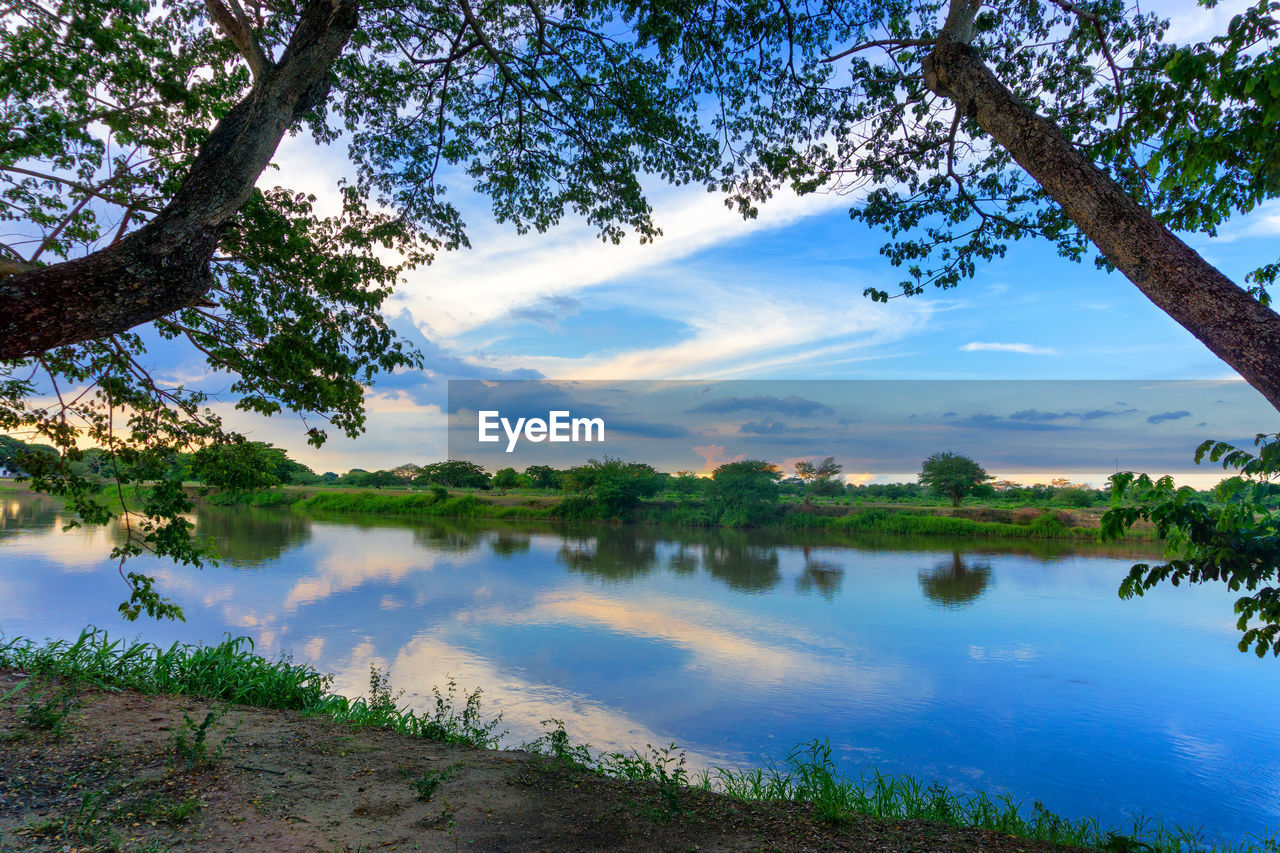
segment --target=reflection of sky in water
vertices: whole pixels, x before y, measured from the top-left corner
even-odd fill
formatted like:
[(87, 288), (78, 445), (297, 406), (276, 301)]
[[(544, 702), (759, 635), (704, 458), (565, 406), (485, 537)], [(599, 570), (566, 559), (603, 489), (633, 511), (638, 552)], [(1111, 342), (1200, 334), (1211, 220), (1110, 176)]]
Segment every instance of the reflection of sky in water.
[(503, 711), (513, 744), (537, 735), (542, 719), (562, 718), (574, 738), (604, 749), (679, 742), (695, 763), (742, 764), (781, 759), (796, 742), (828, 736), (850, 773), (872, 767), (1044, 801), (1051, 809), (1117, 823), (1141, 812), (1235, 836), (1280, 823), (1280, 723), (1271, 711), (1280, 697), (1279, 664), (1236, 652), (1230, 594), (1219, 588), (1161, 589), (1141, 600), (1121, 603), (1114, 594), (1119, 578), (1141, 552), (997, 544), (964, 553), (939, 540), (864, 541), (785, 538), (728, 531), (659, 531), (631, 528), (480, 527), (454, 522), (407, 524), (376, 518), (319, 519), (260, 510), (200, 510), (197, 527), (223, 554), (223, 566), (198, 571), (150, 561), (146, 567), (187, 610), (187, 624), (121, 623), (114, 611), (125, 589), (106, 555), (115, 536), (110, 528), (64, 532), (50, 503), (6, 500), (0, 507), (0, 620), (6, 635), (67, 636), (89, 623), (160, 643), (217, 641), (224, 632), (249, 634), (267, 655), (286, 651), (336, 674), (336, 688), (352, 695), (366, 691), (370, 663), (391, 668), (392, 682), (420, 707), (449, 674), (464, 688), (482, 686), (487, 711)]

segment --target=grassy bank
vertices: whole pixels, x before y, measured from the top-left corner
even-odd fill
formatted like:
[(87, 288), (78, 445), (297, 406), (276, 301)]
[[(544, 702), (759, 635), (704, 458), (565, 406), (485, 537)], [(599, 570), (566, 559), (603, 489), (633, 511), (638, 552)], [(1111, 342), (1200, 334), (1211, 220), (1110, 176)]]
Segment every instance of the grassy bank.
[[(1028, 808), (1005, 795), (959, 792), (908, 777), (874, 774), (855, 780), (839, 775), (829, 745), (818, 741), (796, 748), (781, 765), (760, 769), (714, 769), (693, 774), (686, 769), (684, 755), (674, 747), (643, 752), (598, 754), (572, 742), (563, 725), (551, 720), (552, 730), (523, 748), (546, 757), (542, 767), (568, 774), (574, 790), (597, 777), (624, 783), (622, 802), (645, 805), (628, 818), (666, 826), (692, 820), (695, 812), (716, 799), (775, 807), (781, 804), (801, 804), (836, 837), (870, 831), (858, 816), (895, 821), (929, 821), (950, 827), (983, 829), (1041, 842), (1113, 851), (1274, 851), (1271, 842), (1216, 846), (1180, 829), (1149, 820), (1122, 830), (1108, 828), (1091, 819), (1063, 819), (1036, 803)], [(385, 677), (373, 671), (369, 697), (350, 699), (332, 694), (330, 677), (285, 658), (270, 660), (255, 654), (248, 639), (231, 639), (212, 647), (174, 645), (168, 649), (110, 639), (103, 632), (88, 630), (74, 642), (56, 641), (40, 644), (22, 638), (0, 641), (0, 666), (38, 678), (55, 678), (74, 684), (222, 701), (324, 717), (357, 729), (385, 730), (413, 739), (491, 749), (499, 746), (499, 721), (482, 718), (479, 691), (460, 697), (452, 683), (445, 692), (436, 691), (434, 708), (424, 713), (400, 707)], [(6, 692), (0, 705), (22, 701), (28, 705), (25, 719), (53, 721), (45, 730), (67, 725), (69, 702), (21, 695), (16, 687)], [(425, 800), (453, 772), (461, 772), (464, 761), (412, 781)], [(202, 727), (187, 717), (189, 734), (203, 739), (215, 712), (210, 711)], [(979, 849), (941, 837), (929, 849)], [(980, 849), (1025, 849), (999, 844)], [(189, 752), (195, 740), (182, 741)]]
[[(427, 492), (322, 491), (313, 493), (303, 491), (273, 490), (256, 492), (214, 494), (205, 499), (216, 504), (410, 516), (505, 519), (596, 521), (620, 521), (650, 525), (693, 527), (719, 527), (699, 503), (643, 502), (624, 519), (609, 518), (594, 501), (576, 495), (554, 502), (546, 500), (502, 501), (469, 494), (438, 495)], [(1003, 521), (939, 514), (925, 510), (848, 507), (827, 507), (822, 511), (808, 511), (793, 505), (782, 505), (761, 528), (1006, 539), (1054, 539), (1095, 541), (1099, 531), (1090, 518), (1076, 516), (1064, 511), (1009, 510), (969, 507), (962, 512), (1019, 520)], [(1125, 539), (1152, 540), (1151, 530), (1130, 530)]]

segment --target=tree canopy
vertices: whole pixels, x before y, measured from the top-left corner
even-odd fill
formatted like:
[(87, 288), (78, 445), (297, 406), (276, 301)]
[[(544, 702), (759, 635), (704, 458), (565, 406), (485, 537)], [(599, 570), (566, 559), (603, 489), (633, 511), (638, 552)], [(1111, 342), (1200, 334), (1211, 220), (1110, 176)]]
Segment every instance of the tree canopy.
[[(18, 0), (6, 7), (0, 37), (0, 214), (10, 226), (0, 250), (0, 429), (54, 445), (65, 460), (32, 477), (35, 487), (63, 495), (85, 521), (103, 520), (113, 512), (73, 465), (90, 445), (121, 461), (119, 484), (136, 492), (141, 514), (119, 556), (146, 550), (198, 562), (184, 519), (187, 499), (160, 472), (179, 453), (235, 442), (200, 392), (158, 380), (144, 353), (157, 336), (183, 341), (227, 375), (238, 408), (269, 415), (288, 409), (307, 414), (307, 440), (320, 445), (331, 427), (353, 436), (364, 428), (363, 391), (381, 373), (422, 363), (387, 325), (379, 308), (406, 271), (467, 242), (466, 227), (446, 184), (461, 181), (491, 199), (494, 216), (521, 230), (548, 228), (569, 214), (586, 219), (608, 240), (660, 234), (644, 191), (646, 182), (703, 183), (748, 217), (780, 190), (854, 193), (852, 216), (887, 231), (884, 255), (903, 271), (901, 294), (956, 285), (1016, 239), (1047, 238), (1064, 257), (1116, 268), (1280, 408), (1280, 320), (1265, 294), (1280, 265), (1263, 265), (1240, 287), (1198, 256), (1173, 232), (1212, 232), (1228, 218), (1279, 194), (1280, 85), (1276, 5), (1266, 0), (1238, 15), (1225, 33), (1200, 44), (1170, 45), (1158, 15), (1113, 1), (785, 0), (777, 4), (506, 0), (302, 0)], [(313, 198), (262, 179), (283, 136), (293, 132), (347, 148), (354, 175), (334, 215), (317, 214)]]
[(935, 493), (949, 497), (957, 508), (965, 496), (971, 493), (994, 477), (990, 475), (972, 458), (953, 452), (937, 452), (923, 461), (918, 481)]

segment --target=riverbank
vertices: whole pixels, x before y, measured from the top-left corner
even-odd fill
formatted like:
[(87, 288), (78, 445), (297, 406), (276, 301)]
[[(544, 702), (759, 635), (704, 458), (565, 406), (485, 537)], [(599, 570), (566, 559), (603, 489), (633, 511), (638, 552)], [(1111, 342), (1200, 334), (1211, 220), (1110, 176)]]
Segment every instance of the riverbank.
[[(577, 521), (699, 528), (718, 528), (699, 502), (643, 501), (623, 518), (606, 516), (593, 501), (579, 496), (500, 494), (465, 491), (439, 492), (292, 486), (252, 492), (213, 492), (191, 485), (187, 491), (196, 501), (219, 505), (390, 516), (533, 521)], [(968, 505), (957, 508), (904, 505), (860, 505), (788, 502), (779, 504), (769, 520), (750, 527), (734, 526), (730, 529), (772, 529), (1000, 539), (1099, 541), (1101, 508), (1077, 509)], [(1140, 521), (1118, 541), (1158, 542), (1151, 524)], [(21, 484), (0, 484), (0, 488), (23, 494)]]
[[(606, 518), (578, 497), (565, 498), (487, 495), (471, 493), (387, 492), (289, 488), (247, 493), (219, 493), (199, 498), (217, 504), (408, 516), (510, 520), (595, 521), (685, 527), (717, 527), (698, 503), (644, 501), (624, 518)], [(757, 528), (935, 536), (1098, 541), (1100, 511), (974, 506), (936, 508), (787, 503), (778, 506), (772, 519)], [(1154, 541), (1154, 530), (1142, 526), (1133, 528), (1122, 538), (1129, 541)]]
[(1086, 848), (1161, 853), (1182, 849), (1178, 835), (1148, 823), (1139, 839), (985, 795), (958, 795), (904, 778), (849, 781), (836, 776), (820, 743), (772, 771), (719, 771), (700, 776), (688, 773), (678, 752), (667, 750), (593, 756), (557, 728), (521, 750), (496, 749), (497, 721), (484, 721), (476, 693), (457, 703), (450, 689), (426, 715), (397, 709), (395, 695), (375, 671), (369, 697), (352, 701), (327, 694), (329, 679), (303, 666), (254, 656), (244, 640), (209, 648), (130, 646), (87, 632), (78, 642), (40, 646), (16, 639), (0, 645), (0, 850), (448, 850), (649, 851), (653, 850), (1040, 851)]

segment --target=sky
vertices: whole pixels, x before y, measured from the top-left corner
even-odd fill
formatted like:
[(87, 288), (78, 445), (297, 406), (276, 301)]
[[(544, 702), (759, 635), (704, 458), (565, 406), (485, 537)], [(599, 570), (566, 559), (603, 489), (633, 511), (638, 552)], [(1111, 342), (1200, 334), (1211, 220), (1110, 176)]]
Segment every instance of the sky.
[[(581, 222), (566, 221), (546, 234), (520, 235), (491, 221), (482, 198), (456, 197), (467, 219), (473, 248), (444, 254), (430, 266), (411, 273), (384, 308), (394, 328), (423, 351), (427, 369), (386, 376), (367, 391), (368, 431), (355, 441), (334, 434), (321, 450), (306, 446), (302, 422), (288, 414), (269, 419), (233, 412), (227, 376), (208, 376), (194, 351), (167, 357), (169, 375), (221, 394), (218, 408), (230, 424), (261, 440), (271, 441), (319, 472), (379, 468), (443, 458), (448, 453), (446, 419), (448, 379), (697, 380), (1060, 380), (1221, 380), (1235, 378), (1235, 373), (1147, 300), (1124, 277), (1063, 260), (1047, 244), (1016, 243), (1004, 258), (988, 264), (959, 288), (876, 304), (861, 295), (867, 286), (895, 291), (899, 272), (878, 254), (884, 236), (849, 220), (850, 198), (827, 195), (778, 197), (748, 223), (700, 187), (657, 187), (651, 198), (663, 236), (653, 243), (604, 244)], [(350, 173), (344, 152), (300, 136), (286, 139), (260, 184), (314, 193), (319, 213), (337, 211), (337, 181)], [(1236, 281), (1262, 263), (1273, 261), (1280, 228), (1280, 203), (1273, 202), (1227, 225), (1216, 238), (1191, 237), (1192, 246)], [(1164, 3), (1176, 39), (1204, 38), (1223, 29), (1240, 2), (1205, 11), (1188, 2)], [(1277, 429), (1273, 411), (1232, 426), (1226, 439)], [(1195, 439), (1183, 451), (1189, 469)]]

